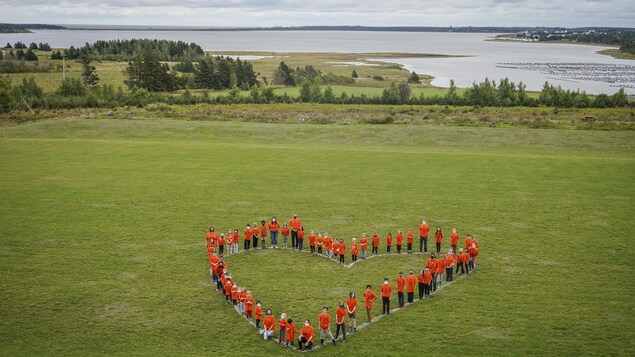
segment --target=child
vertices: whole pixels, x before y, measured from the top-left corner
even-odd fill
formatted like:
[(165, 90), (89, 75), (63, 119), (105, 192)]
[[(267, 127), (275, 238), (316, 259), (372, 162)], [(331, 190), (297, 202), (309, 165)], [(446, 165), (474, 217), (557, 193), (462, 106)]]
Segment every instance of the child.
[(467, 234), (467, 236), (465, 240), (465, 249), (469, 251), (470, 247), (471, 248), (473, 241), (473, 240), (470, 234)]
[(475, 269), (476, 261), (476, 259), (478, 255), (478, 249), (475, 242), (474, 244), (473, 242), (472, 247), (469, 251), (469, 257), (470, 255), (469, 264), (469, 270), (472, 271)]
[(347, 316), (347, 311), (344, 306), (344, 302), (340, 300), (339, 307), (336, 311), (336, 325), (337, 323), (335, 339), (337, 339), (339, 334), (340, 329), (342, 330), (343, 338), (343, 342), (347, 341), (346, 340), (345, 318), (346, 314)]
[(230, 229), (227, 234), (226, 240), (226, 244), (228, 252), (227, 256), (231, 256), (233, 251), (233, 233), (231, 229)]
[(278, 320), (278, 324), (280, 331), (278, 342), (278, 344), (281, 344), (286, 345), (286, 332), (287, 326), (286, 313), (282, 313), (280, 319)]
[(375, 232), (372, 237), (372, 255), (377, 255), (378, 253), (379, 237), (377, 233)]
[(214, 227), (210, 227), (209, 232), (207, 232), (206, 237), (206, 242), (208, 247), (212, 247), (212, 249), (214, 248), (215, 244), (214, 244), (218, 238), (218, 236), (215, 232), (214, 229), (215, 231)]
[(218, 240), (218, 244), (219, 254), (224, 254), (225, 240), (225, 238), (223, 234), (221, 234)]
[(253, 248), (256, 249), (258, 245), (258, 238), (260, 230), (258, 226), (257, 222), (254, 222), (251, 229), (252, 239)]
[(252, 237), (251, 229), (250, 224), (247, 224), (245, 229), (244, 232), (244, 250), (249, 250), (250, 248)]
[(240, 236), (239, 232), (237, 228), (235, 228), (233, 234), (233, 238), (234, 250), (233, 248), (234, 254), (235, 254), (239, 252), (239, 244)]
[(457, 273), (458, 275), (460, 269), (461, 273), (461, 274), (465, 274), (464, 256), (463, 249), (464, 248), (459, 248), (459, 251), (457, 257)]
[(275, 333), (276, 329), (275, 328), (275, 320), (271, 309), (267, 309), (266, 314), (263, 321), (263, 325), (264, 329), (260, 330), (260, 334), (264, 336), (262, 337), (266, 340), (273, 337)]
[(240, 314), (244, 316), (245, 314), (245, 303), (247, 295), (245, 287), (239, 290), (241, 291), (240, 292), (238, 297), (239, 305), (239, 310)]
[(267, 229), (266, 222), (263, 220), (262, 219), (259, 231), (261, 245), (261, 249), (266, 249), (266, 243)]
[(285, 347), (289, 347), (289, 345), (292, 349), (294, 347), (294, 343), (296, 332), (296, 328), (293, 322), (293, 319), (288, 319), (287, 322), (286, 334), (286, 338)]
[(239, 289), (235, 282), (233, 282), (233, 284), (231, 287), (231, 297), (232, 303), (234, 306), (238, 304), (238, 301)]
[(367, 319), (369, 324), (371, 321), (371, 310), (373, 306), (373, 303), (377, 296), (371, 289), (371, 285), (367, 285), (366, 287), (366, 291), (364, 292), (365, 304), (367, 315)]
[(426, 265), (429, 270), (429, 271), (432, 276), (432, 291), (436, 291), (436, 281), (435, 277), (436, 273), (436, 267), (437, 263), (435, 254), (433, 252), (430, 257), (427, 261)]
[(259, 328), (260, 322), (262, 317), (262, 313), (261, 302), (259, 301), (256, 302), (255, 315), (256, 323), (256, 327)]
[(454, 259), (454, 257), (451, 249), (445, 259), (446, 273), (446, 282), (452, 282), (453, 280)]
[(351, 249), (352, 261), (353, 263), (357, 261), (358, 249), (357, 241), (356, 238), (353, 238), (352, 240)]
[(226, 301), (224, 302), (227, 304), (231, 302), (231, 291), (233, 284), (233, 282), (230, 277), (229, 274), (226, 274), (225, 277), (224, 289), (225, 297)]
[(392, 234), (389, 232), (386, 237), (386, 241), (387, 253), (390, 254), (390, 250), (392, 245)]
[(366, 252), (368, 245), (368, 240), (366, 237), (366, 233), (362, 233), (361, 240), (360, 238), (360, 243), (361, 255), (362, 259), (366, 259)]
[(399, 254), (401, 253), (401, 249), (403, 242), (403, 234), (401, 230), (398, 230), (398, 231), (395, 237), (396, 239), (396, 245), (397, 253)]
[(319, 233), (316, 242), (317, 240), (317, 251), (318, 255), (322, 255), (323, 251), (324, 241), (324, 239), (321, 233)]
[(418, 285), (418, 299), (421, 300), (423, 299), (425, 291), (424, 274), (424, 269), (421, 269), (417, 277)]
[(436, 267), (436, 273), (435, 277), (436, 281), (436, 289), (438, 289), (442, 288), (442, 285), (443, 275), (445, 271), (446, 266), (445, 259), (445, 255), (442, 255), (440, 259), (437, 260)]
[(336, 346), (336, 342), (331, 332), (330, 327), (331, 318), (329, 314), (328, 313), (328, 307), (324, 306), (322, 310), (322, 314), (319, 315), (319, 322), (320, 332), (321, 346), (323, 346), (324, 342), (324, 337), (325, 333), (330, 337), (332, 342), (333, 342), (334, 346)]
[(424, 273), (423, 279), (424, 285), (424, 292), (425, 296), (429, 296), (430, 294), (431, 287), (432, 281), (432, 275), (429, 268), (427, 267), (426, 266)]
[(410, 228), (407, 234), (407, 252), (408, 254), (412, 254), (412, 246), (414, 239), (414, 233), (412, 232), (412, 228)]
[(278, 248), (278, 237), (280, 226), (279, 221), (278, 223), (275, 216), (271, 218), (271, 222), (269, 224), (269, 229), (271, 244), (271, 248)]
[(305, 320), (304, 325), (301, 330), (300, 332), (299, 343), (299, 350), (302, 350), (304, 344), (307, 349), (311, 351), (313, 344), (314, 346), (314, 330), (312, 326), (311, 327), (310, 322), (307, 318), (307, 320)]
[(308, 239), (309, 240), (310, 252), (313, 254), (315, 254), (316, 250), (315, 251), (316, 237), (314, 231), (315, 230), (311, 230)]
[(417, 279), (414, 274), (413, 270), (411, 269), (408, 276), (406, 278), (406, 290), (408, 298), (408, 303), (413, 303), (414, 299), (414, 294), (415, 286), (417, 283)]
[[(297, 249), (301, 251), (303, 250), (303, 243), (305, 235), (305, 232), (303, 226), (301, 226), (299, 230), (297, 232)], [(293, 343), (293, 342), (294, 341), (290, 342)]]
[(340, 251), (340, 242), (336, 239), (335, 238), (332, 248), (333, 249), (333, 253), (336, 259), (340, 258), (339, 257)]
[(329, 236), (327, 232), (325, 232), (324, 235), (324, 242), (326, 251), (326, 255), (328, 258), (332, 258), (333, 254), (333, 239)]
[(343, 239), (340, 239), (339, 244), (339, 254), (340, 254), (339, 258), (339, 262), (340, 264), (344, 264), (345, 260), (345, 253), (346, 247), (344, 243)]
[(442, 231), (440, 226), (437, 226), (436, 229), (435, 233), (436, 245), (436, 250), (437, 254), (440, 254), (442, 241), (443, 235)]
[(252, 320), (252, 315), (254, 300), (251, 291), (247, 291), (246, 297), (245, 300), (245, 305), (246, 315), (245, 313), (246, 318), (250, 321)]
[(389, 279), (385, 277), (383, 285), (381, 286), (382, 304), (382, 314), (390, 314), (390, 299), (392, 291), (392, 287), (389, 283)]
[(351, 332), (356, 332), (356, 315), (358, 302), (355, 296), (355, 293), (356, 292), (352, 291), (349, 293), (349, 297), (346, 302), (349, 321), (349, 327), (348, 331)]
[(456, 228), (453, 228), (452, 231), (451, 238), (450, 236), (450, 241), (451, 247), (454, 252), (458, 251), (457, 250), (459, 235), (457, 232)]
[[(283, 240), (283, 245), (284, 249), (287, 249), (288, 239), (288, 237), (290, 233), (290, 229), (289, 229), (287, 224), (284, 224), (282, 230), (281, 228), (281, 233)], [(292, 242), (292, 246), (295, 247), (295, 242)]]
[(399, 272), (399, 276), (396, 280), (397, 289), (398, 297), (398, 307), (402, 310), (405, 304), (404, 299), (404, 289), (406, 281), (406, 280), (403, 276), (403, 272)]

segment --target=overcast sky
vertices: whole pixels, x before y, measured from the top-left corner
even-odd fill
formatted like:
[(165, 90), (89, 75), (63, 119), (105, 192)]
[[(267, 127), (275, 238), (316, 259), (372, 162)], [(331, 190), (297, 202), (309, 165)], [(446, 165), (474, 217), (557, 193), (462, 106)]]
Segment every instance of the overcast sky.
[(609, 26), (635, 27), (635, 0), (485, 0), (481, 1), (459, 0), (322, 0), (303, 1), (281, 0), (42, 0), (0, 0), (0, 22), (22, 23), (75, 24), (157, 25), (198, 26), (278, 26), (325, 25), (408, 26)]

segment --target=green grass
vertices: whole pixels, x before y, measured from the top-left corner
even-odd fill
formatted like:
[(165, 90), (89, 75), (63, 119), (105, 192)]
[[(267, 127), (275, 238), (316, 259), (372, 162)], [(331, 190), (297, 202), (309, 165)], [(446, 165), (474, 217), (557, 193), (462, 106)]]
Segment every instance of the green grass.
[(620, 51), (617, 47), (613, 49), (608, 49), (597, 51), (598, 54), (606, 55), (610, 56), (614, 58), (620, 59), (635, 60), (635, 54)]
[[(266, 342), (211, 290), (204, 247), (204, 231), (212, 224), (222, 230), (276, 215), (285, 220), (297, 211), (308, 229), (326, 230), (347, 240), (363, 231), (385, 231), (414, 226), (424, 217), (447, 232), (455, 225), (461, 234), (478, 234), (482, 246), (478, 272), (423, 302), (370, 326), (336, 349), (340, 355), (420, 355), (424, 349), (438, 355), (455, 355), (457, 347), (472, 355), (635, 355), (634, 258), (630, 252), (635, 191), (635, 134), (630, 131), (543, 130), (412, 125), (329, 125), (170, 120), (71, 119), (43, 120), (0, 129), (0, 300), (0, 350), (7, 355), (154, 355), (296, 355)], [(320, 304), (334, 306), (348, 290), (379, 283), (382, 275), (417, 264), (417, 257), (380, 258), (346, 270), (322, 260), (298, 254), (263, 252), (230, 258), (231, 268), (277, 316), (284, 309), (299, 321), (306, 317), (316, 320)], [(298, 284), (298, 264), (309, 277), (307, 285)], [(332, 356), (336, 350), (330, 346), (313, 353)]]

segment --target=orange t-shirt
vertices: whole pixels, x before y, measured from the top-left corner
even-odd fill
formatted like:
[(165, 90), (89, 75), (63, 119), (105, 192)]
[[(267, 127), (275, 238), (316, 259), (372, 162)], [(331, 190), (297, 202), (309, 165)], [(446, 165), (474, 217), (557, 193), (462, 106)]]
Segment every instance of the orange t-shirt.
[(403, 234), (399, 233), (397, 233), (395, 237), (396, 239), (396, 245), (399, 246), (403, 245)]
[(233, 234), (228, 234), (226, 239), (226, 243), (230, 245), (234, 244), (233, 243)]
[(278, 325), (281, 332), (286, 330), (287, 326), (287, 321), (284, 319), (279, 319), (278, 321)]
[(408, 275), (406, 278), (406, 291), (409, 293), (413, 293), (417, 282), (417, 278), (413, 275)]
[(225, 239), (222, 237), (220, 237), (218, 241), (218, 245), (224, 247), (225, 245)]
[(418, 283), (424, 283), (424, 274), (419, 274), (418, 273), (417, 278)]
[(314, 234), (310, 234), (308, 238), (309, 244), (309, 246), (314, 247), (315, 245), (316, 240), (316, 236)]
[(352, 243), (351, 246), (351, 255), (353, 256), (357, 256), (358, 254), (358, 247), (357, 243)]
[(304, 239), (305, 235), (305, 231), (301, 229), (299, 231), (298, 229), (297, 236), (298, 234), (298, 239)]
[(291, 323), (287, 325), (286, 334), (286, 340), (291, 342), (294, 341), (296, 333), (296, 329), (295, 324)]
[(303, 326), (301, 330), (300, 335), (308, 342), (313, 340), (314, 336), (314, 328), (311, 326)]
[(452, 233), (450, 239), (450, 244), (453, 245), (458, 245), (459, 234), (457, 233)]
[(356, 298), (349, 298), (346, 301), (348, 313), (356, 313), (358, 302)]
[[(333, 251), (335, 255), (343, 254), (341, 252), (340, 254), (341, 247), (339, 242), (335, 241), (333, 244)], [(328, 248), (327, 249), (328, 251)]]
[(471, 249), (471, 244), (472, 246), (473, 240), (470, 238), (466, 238), (465, 243), (465, 245), (467, 249)]
[(386, 237), (386, 244), (387, 246), (391, 246), (392, 244), (392, 236), (388, 235)]
[(404, 292), (404, 288), (406, 281), (406, 279), (402, 277), (398, 277), (396, 280), (397, 288), (397, 292)]
[(252, 311), (253, 309), (254, 300), (253, 297), (249, 296), (248, 295), (245, 299), (246, 312), (247, 311)]
[(290, 231), (288, 227), (283, 227), (281, 230), (281, 234), (284, 236), (286, 236), (290, 234)]
[(259, 232), (259, 228), (255, 226), (251, 228), (251, 232), (252, 236), (258, 236)]
[(294, 231), (298, 231), (302, 225), (300, 219), (294, 218), (290, 220), (289, 225)]
[(327, 252), (333, 250), (333, 239), (330, 237), (326, 237), (324, 240)]
[(430, 228), (428, 224), (421, 224), (419, 227), (419, 235), (424, 238), (428, 237)]
[(211, 242), (213, 238), (213, 232), (207, 232), (206, 237), (207, 246), (211, 246)]
[(439, 274), (443, 274), (445, 271), (446, 266), (445, 261), (446, 260), (442, 260), (438, 259), (436, 265), (436, 273)]
[(246, 299), (247, 295), (246, 292), (241, 292), (238, 297), (239, 302), (243, 302), (244, 303)]
[(262, 317), (262, 307), (260, 306), (256, 306), (255, 311), (255, 319), (260, 320)]
[(279, 230), (280, 226), (280, 224), (276, 221), (275, 223), (271, 222), (268, 226), (270, 232), (277, 232)]
[(266, 237), (267, 233), (267, 227), (265, 225), (261, 225), (259, 229), (260, 237), (262, 238)]
[(374, 292), (370, 291), (366, 291), (364, 292), (365, 302), (365, 306), (368, 307), (372, 307), (373, 305), (373, 300), (377, 298), (377, 296)]
[(323, 313), (319, 315), (319, 325), (321, 329), (328, 329), (331, 327), (329, 327), (331, 320), (330, 315), (327, 313)]
[(392, 292), (392, 286), (389, 284), (382, 284), (381, 289), (381, 293), (382, 297), (390, 297)]
[(345, 320), (345, 317), (347, 313), (346, 309), (343, 307), (338, 307), (338, 309), (336, 311), (336, 323), (339, 324), (343, 324)]
[(342, 241), (340, 244), (339, 242), (339, 247), (340, 251), (339, 253), (340, 255), (344, 255), (346, 252), (346, 246)]
[(377, 235), (373, 235), (372, 238), (372, 244), (374, 248), (377, 248), (379, 244), (379, 237)]
[(408, 244), (412, 244), (414, 240), (414, 234), (412, 232), (408, 232), (407, 235), (407, 242)]
[(240, 238), (240, 234), (238, 232), (234, 232), (233, 235), (233, 243), (239, 243)]
[(448, 268), (452, 268), (454, 264), (454, 258), (450, 255), (451, 256), (447, 256), (445, 262), (445, 266)]
[(435, 259), (429, 258), (427, 261), (426, 265), (429, 269), (429, 270), (432, 274), (436, 273), (436, 264), (437, 260)]
[(442, 243), (442, 240), (443, 236), (442, 231), (435, 231), (435, 236), (437, 244), (438, 243)]
[(478, 248), (472, 248), (469, 250), (469, 254), (471, 258), (476, 258), (478, 255)]
[(322, 248), (324, 245), (324, 238), (320, 236), (318, 236), (317, 241), (316, 239), (317, 245), (318, 248)]
[(246, 241), (251, 241), (252, 237), (252, 232), (251, 228), (246, 228), (244, 231), (244, 236)]
[(432, 274), (428, 271), (429, 272), (424, 272), (423, 280), (424, 284), (429, 285), (432, 279)]
[(263, 324), (264, 325), (266, 330), (271, 331), (271, 330), (275, 332), (276, 331), (275, 324), (275, 320), (274, 316), (270, 315), (267, 315), (264, 317)]
[(367, 238), (364, 237), (360, 239), (360, 247), (362, 250), (366, 250), (368, 245), (368, 241)]

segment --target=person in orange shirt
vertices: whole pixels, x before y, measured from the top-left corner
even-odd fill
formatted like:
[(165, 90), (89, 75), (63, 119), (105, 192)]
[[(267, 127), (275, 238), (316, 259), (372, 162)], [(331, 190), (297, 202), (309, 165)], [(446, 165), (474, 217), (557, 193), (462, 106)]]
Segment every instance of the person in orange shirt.
[(289, 225), (291, 229), (292, 248), (296, 249), (300, 249), (298, 240), (299, 238), (298, 231), (299, 233), (301, 226), (302, 228), (302, 223), (297, 214), (293, 214), (293, 218), (290, 220)]
[(427, 254), (427, 245), (430, 228), (426, 221), (424, 219), (419, 227), (420, 247), (419, 253), (423, 252)]
[(245, 303), (247, 295), (246, 290), (245, 288), (239, 288), (240, 292), (238, 296), (238, 301), (239, 311), (241, 315), (245, 315), (246, 314), (245, 307)]
[(282, 313), (280, 318), (278, 321), (278, 325), (280, 332), (278, 340), (278, 344), (282, 344), (286, 345), (286, 332), (287, 326), (286, 313)]
[(256, 249), (258, 245), (258, 238), (260, 231), (257, 222), (254, 222), (251, 228), (252, 240), (253, 248)]
[(280, 225), (277, 221), (275, 216), (271, 218), (271, 221), (268, 226), (270, 234), (271, 246), (271, 248), (278, 248), (278, 237), (279, 233)]
[(396, 235), (395, 237), (396, 241), (396, 245), (397, 253), (399, 254), (401, 253), (401, 249), (403, 242), (403, 234), (401, 230), (398, 230)]
[(323, 254), (324, 240), (323, 236), (319, 233), (316, 241), (317, 247), (317, 251), (318, 255), (322, 255)]
[(329, 236), (327, 232), (325, 232), (324, 235), (324, 240), (326, 252), (326, 256), (329, 258), (332, 258), (333, 254), (333, 239)]
[(412, 228), (410, 228), (407, 234), (407, 252), (408, 254), (412, 254), (412, 245), (414, 241), (414, 233), (412, 232)]
[(263, 326), (264, 328), (260, 330), (259, 334), (264, 336), (262, 337), (266, 340), (273, 337), (275, 333), (276, 329), (275, 324), (275, 319), (272, 313), (272, 309), (267, 309), (266, 312), (265, 316), (263, 320)]
[(406, 283), (406, 279), (403, 276), (403, 272), (399, 272), (399, 275), (396, 280), (398, 299), (398, 306), (401, 310), (404, 306), (404, 288)]
[(423, 299), (423, 298), (425, 294), (424, 273), (426, 271), (423, 269), (422, 268), (417, 276), (418, 286), (418, 298), (419, 300)]
[(424, 292), (425, 296), (429, 296), (430, 294), (431, 286), (433, 277), (428, 267), (426, 267), (424, 273), (423, 279), (424, 287)]
[(289, 346), (293, 349), (296, 332), (296, 328), (293, 322), (293, 319), (288, 319), (287, 321), (286, 334), (286, 338), (285, 347), (289, 347)]
[(436, 250), (437, 254), (440, 254), (441, 250), (441, 246), (443, 237), (443, 234), (440, 226), (437, 226), (436, 229), (435, 233), (436, 245)]
[(225, 294), (225, 304), (227, 304), (231, 303), (231, 290), (233, 286), (233, 282), (229, 274), (226, 274), (225, 277), (224, 282), (224, 286), (223, 290)]
[(414, 274), (413, 270), (410, 270), (408, 277), (406, 277), (406, 291), (408, 295), (408, 302), (413, 304), (414, 300), (414, 293), (415, 287), (417, 283), (417, 279), (415, 275)]
[(438, 289), (442, 288), (443, 275), (445, 271), (446, 267), (446, 264), (445, 259), (446, 259), (445, 255), (443, 255), (437, 260), (436, 269), (436, 273), (435, 277), (436, 283), (436, 289)]
[(447, 255), (445, 260), (446, 272), (446, 282), (451, 282), (453, 281), (454, 261), (454, 257), (452, 253), (452, 249)]
[(231, 298), (233, 306), (238, 304), (238, 297), (240, 293), (240, 289), (239, 288), (234, 281), (233, 284), (231, 288)]
[(346, 247), (344, 243), (343, 239), (340, 239), (339, 244), (339, 252), (340, 256), (339, 257), (339, 262), (340, 264), (344, 264), (345, 260), (345, 257)]
[(251, 229), (250, 224), (247, 224), (245, 229), (244, 232), (244, 250), (249, 250), (250, 248), (252, 237)]
[(235, 228), (233, 234), (233, 239), (234, 250), (233, 248), (234, 254), (239, 252), (239, 245), (240, 235), (238, 229), (239, 228)]
[(261, 303), (262, 302), (258, 301), (256, 303), (255, 313), (256, 327), (259, 328), (259, 326), (262, 316), (262, 310)]
[(307, 318), (307, 320), (305, 320), (304, 325), (301, 330), (300, 332), (299, 343), (299, 350), (301, 351), (303, 348), (303, 343), (307, 349), (311, 350), (313, 345), (314, 345), (314, 330), (312, 326), (311, 327), (310, 322)]
[(434, 253), (432, 253), (430, 257), (427, 261), (426, 266), (429, 270), (432, 276), (432, 286), (431, 284), (432, 291), (436, 291), (436, 270), (437, 262), (436, 257)]
[(311, 230), (308, 238), (310, 250), (311, 253), (315, 254), (316, 250), (315, 246), (316, 244), (316, 237), (314, 231), (315, 230)]
[(461, 272), (461, 274), (465, 274), (466, 263), (465, 265), (464, 262), (464, 255), (463, 248), (459, 248), (459, 251), (457, 257), (457, 267), (456, 271), (458, 276), (459, 272), (460, 270)]
[(351, 250), (351, 258), (353, 263), (357, 261), (358, 251), (358, 246), (356, 238), (354, 238), (352, 239)]
[(468, 234), (465, 240), (465, 249), (469, 251), (470, 247), (471, 248), (473, 241), (473, 240), (470, 234)]
[(245, 314), (246, 318), (250, 321), (252, 320), (252, 316), (254, 301), (251, 291), (247, 291), (247, 293), (245, 299)]
[(324, 335), (326, 334), (330, 337), (332, 342), (333, 342), (334, 346), (336, 346), (336, 342), (331, 332), (330, 327), (331, 318), (328, 312), (328, 307), (323, 307), (322, 312), (319, 316), (320, 337), (321, 341), (321, 346), (323, 346), (324, 342)]
[(266, 249), (266, 244), (267, 228), (266, 223), (263, 219), (259, 228), (259, 232), (261, 244), (261, 247), (263, 250)]
[(334, 255), (336, 259), (338, 259), (340, 252), (340, 244), (338, 240), (336, 239), (335, 239), (332, 246), (333, 252)]
[(375, 232), (372, 237), (372, 255), (376, 255), (378, 254), (379, 238), (378, 234)]
[(454, 228), (453, 227), (452, 232), (450, 239), (450, 244), (453, 251), (453, 252), (457, 252), (457, 250), (459, 235), (457, 232), (456, 228)]
[[(281, 230), (281, 232), (283, 240), (283, 248), (286, 249), (287, 249), (288, 243), (288, 237), (290, 233), (290, 231), (287, 225), (288, 224), (284, 224)], [(295, 239), (292, 243), (292, 248), (295, 248)]]
[(480, 245), (478, 239), (476, 235), (475, 236), (474, 234), (472, 243), (475, 244), (477, 249), (480, 249)]
[(385, 277), (383, 285), (381, 286), (382, 304), (382, 314), (390, 314), (390, 299), (392, 291), (392, 287), (389, 283), (389, 279)]
[(303, 249), (303, 243), (305, 235), (305, 232), (303, 226), (301, 226), (299, 230), (297, 232), (296, 249), (300, 250), (301, 252)]
[(338, 309), (336, 311), (336, 328), (335, 341), (338, 338), (340, 329), (341, 329), (343, 336), (343, 342), (346, 342), (346, 337), (345, 318), (347, 314), (347, 310), (346, 309), (343, 301), (340, 301)]
[(360, 240), (361, 257), (362, 259), (366, 259), (366, 252), (368, 245), (368, 240), (366, 237), (366, 233), (362, 233)]
[[(216, 270), (218, 265), (219, 259), (216, 254), (214, 254), (212, 249), (211, 246), (207, 246), (208, 252), (208, 258), (210, 270), (210, 273), (212, 280), (213, 283), (217, 283), (218, 279), (218, 275), (216, 274)], [(217, 286), (216, 291), (218, 291), (218, 287)]]
[(468, 267), (469, 265), (469, 270), (472, 271), (475, 269), (476, 261), (476, 259), (478, 255), (479, 250), (476, 245), (477, 244), (473, 243), (471, 248), (469, 251), (469, 255), (470, 257)]
[(206, 235), (206, 242), (208, 247), (212, 247), (213, 250), (215, 247), (216, 240), (218, 239), (218, 235), (215, 233), (215, 229), (214, 227), (210, 227), (209, 231)]
[(373, 306), (373, 303), (377, 296), (371, 289), (371, 285), (367, 285), (366, 287), (366, 291), (364, 292), (365, 304), (367, 315), (368, 323), (372, 322), (371, 321), (371, 310)]
[(389, 232), (386, 237), (386, 250), (388, 254), (390, 254), (390, 250), (392, 245), (392, 239), (393, 241), (392, 234)]
[(351, 332), (355, 332), (356, 330), (356, 317), (358, 302), (354, 291), (349, 292), (349, 297), (346, 301), (346, 307), (348, 315), (349, 321), (349, 327), (348, 331)]
[(227, 255), (227, 256), (231, 256), (233, 252), (233, 233), (231, 229), (229, 229), (229, 230), (226, 237)]
[(218, 246), (219, 254), (224, 254), (225, 240), (225, 238), (223, 234), (221, 234), (219, 239), (218, 240)]
[(224, 273), (225, 263), (223, 260), (223, 256), (221, 255), (217, 258), (216, 262), (216, 266), (214, 272), (216, 276), (216, 284), (217, 282), (216, 290), (217, 292), (222, 290), (223, 286), (222, 278)]

